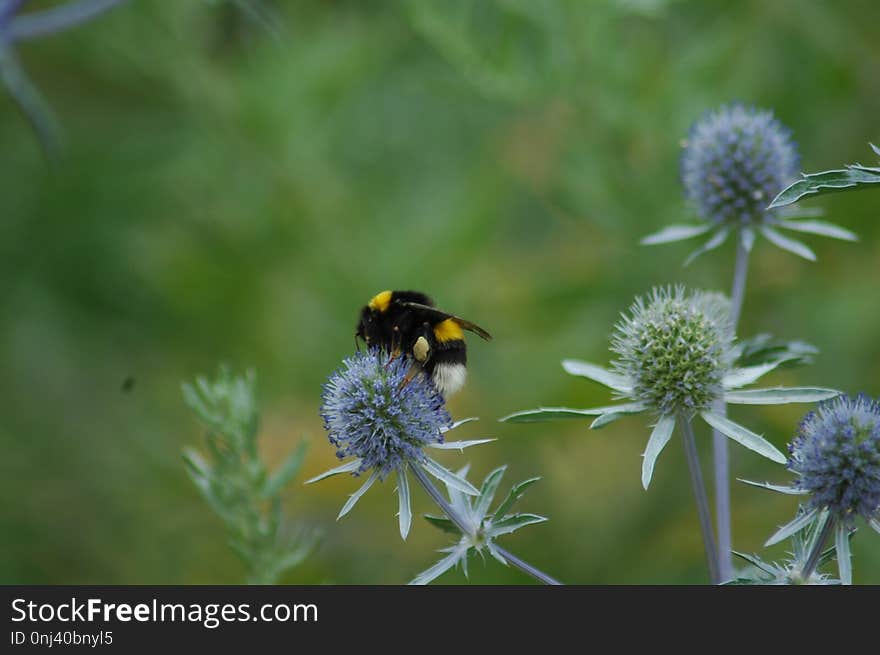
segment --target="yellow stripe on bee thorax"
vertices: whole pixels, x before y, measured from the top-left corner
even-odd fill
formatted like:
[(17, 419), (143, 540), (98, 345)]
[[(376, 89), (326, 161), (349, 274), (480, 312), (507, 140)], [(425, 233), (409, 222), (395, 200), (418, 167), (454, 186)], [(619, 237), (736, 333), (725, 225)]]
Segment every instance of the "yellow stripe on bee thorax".
[(386, 290), (374, 296), (370, 301), (368, 305), (370, 309), (377, 310), (381, 312), (385, 312), (390, 304), (392, 295), (392, 291)]
[(447, 319), (434, 326), (434, 334), (437, 341), (441, 343), (454, 340), (464, 340), (464, 335), (462, 329), (454, 319)]

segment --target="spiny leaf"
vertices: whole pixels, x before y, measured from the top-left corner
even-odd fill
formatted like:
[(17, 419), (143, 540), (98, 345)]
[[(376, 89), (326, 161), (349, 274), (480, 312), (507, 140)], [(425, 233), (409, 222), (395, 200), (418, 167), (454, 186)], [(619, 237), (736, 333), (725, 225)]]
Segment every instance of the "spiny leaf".
[(521, 482), (513, 486), (505, 499), (496, 510), (493, 516), (493, 521), (497, 521), (504, 517), (517, 501), (524, 495), (526, 490), (532, 485), (541, 479), (540, 477), (534, 477)]
[(854, 164), (841, 169), (803, 175), (802, 179), (792, 184), (778, 194), (767, 208), (772, 209), (789, 205), (807, 196), (815, 196), (850, 190), (861, 189), (880, 183), (880, 168), (873, 168)]

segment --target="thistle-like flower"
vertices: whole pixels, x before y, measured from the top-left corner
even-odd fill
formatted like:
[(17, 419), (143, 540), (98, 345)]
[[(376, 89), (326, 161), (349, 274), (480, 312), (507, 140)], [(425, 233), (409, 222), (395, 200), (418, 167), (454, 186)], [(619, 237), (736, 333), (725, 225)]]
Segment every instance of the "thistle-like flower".
[[(425, 515), (425, 519), (443, 531), (460, 537), (457, 543), (440, 551), (446, 554), (441, 560), (414, 578), (410, 584), (426, 585), (453, 567), (460, 566), (467, 577), (468, 571), (468, 558), (472, 553), (484, 556), (485, 551), (507, 567), (510, 555), (494, 544), (497, 537), (509, 534), (525, 526), (547, 521), (546, 517), (527, 513), (509, 513), (513, 506), (524, 494), (525, 490), (541, 478), (531, 478), (513, 486), (504, 500), (493, 512), (489, 510), (506, 468), (502, 466), (491, 472), (481, 485), (479, 496), (473, 499), (466, 496), (456, 487), (446, 484), (449, 500), (449, 513), (456, 517), (460, 525), (447, 516)], [(467, 465), (457, 473), (460, 478), (465, 479), (468, 471)]]
[(797, 476), (793, 486), (808, 493), (810, 497), (809, 506), (814, 509), (827, 509), (839, 520), (850, 523), (859, 515), (867, 521), (880, 521), (880, 409), (880, 404), (864, 395), (853, 397), (842, 396), (824, 403), (804, 418), (790, 447), (789, 469)]
[(853, 397), (841, 396), (823, 403), (804, 417), (789, 448), (788, 468), (797, 476), (790, 486), (744, 481), (748, 484), (791, 495), (810, 496), (803, 508), (793, 520), (779, 529), (765, 544), (772, 545), (816, 523), (822, 526), (823, 532), (835, 531), (835, 540), (841, 580), (848, 584), (851, 580), (849, 537), (855, 519), (860, 516), (880, 534), (880, 404), (864, 395)]
[(682, 286), (654, 289), (647, 298), (638, 298), (616, 326), (611, 348), (617, 356), (610, 370), (584, 361), (568, 359), (561, 362), (566, 372), (598, 382), (612, 389), (617, 397), (629, 402), (590, 409), (546, 407), (514, 413), (501, 420), (522, 422), (595, 416), (590, 428), (599, 428), (626, 415), (648, 412), (658, 417), (643, 456), (642, 483), (647, 490), (658, 456), (670, 439), (678, 420), (688, 422), (698, 415), (712, 427), (736, 442), (776, 462), (786, 463), (785, 456), (761, 436), (713, 410), (713, 403), (719, 399), (732, 404), (776, 404), (819, 401), (839, 395), (835, 390), (809, 387), (740, 390), (786, 361), (780, 357), (764, 364), (739, 368), (732, 366), (737, 354), (725, 296), (701, 291), (688, 294)]
[(805, 244), (779, 233), (778, 228), (848, 240), (858, 239), (853, 233), (831, 224), (815, 220), (791, 220), (798, 216), (815, 216), (815, 212), (805, 213), (769, 209), (767, 205), (796, 177), (799, 157), (790, 132), (768, 111), (731, 104), (707, 113), (692, 125), (681, 158), (681, 178), (685, 195), (703, 222), (696, 225), (673, 225), (643, 239), (645, 245), (673, 242), (712, 232), (708, 241), (688, 257), (686, 264), (701, 254), (721, 246), (733, 231), (747, 251), (751, 249), (758, 231), (775, 245), (810, 260), (815, 260), (815, 254)]
[(425, 448), (461, 450), (466, 447), (488, 442), (493, 439), (445, 442), (445, 433), (473, 418), (453, 423), (446, 409), (444, 400), (428, 378), (420, 373), (410, 375), (411, 362), (405, 357), (392, 358), (386, 353), (372, 350), (346, 358), (341, 369), (332, 374), (324, 387), (321, 412), (330, 442), (336, 447), (338, 459), (352, 458), (347, 462), (308, 481), (312, 483), (340, 473), (368, 474), (366, 481), (345, 503), (338, 518), (348, 513), (364, 493), (378, 480), (383, 481), (393, 471), (397, 476), (399, 503), (399, 520), (401, 536), (405, 539), (411, 526), (410, 496), (407, 468), (416, 466), (465, 494), (478, 495), (479, 491), (468, 482), (445, 468), (425, 454)]

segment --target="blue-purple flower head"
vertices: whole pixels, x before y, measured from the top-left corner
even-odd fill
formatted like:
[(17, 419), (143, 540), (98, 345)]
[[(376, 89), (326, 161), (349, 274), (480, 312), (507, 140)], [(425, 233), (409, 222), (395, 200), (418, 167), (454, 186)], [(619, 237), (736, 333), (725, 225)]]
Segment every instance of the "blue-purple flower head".
[(733, 334), (729, 317), (729, 302), (721, 294), (699, 291), (688, 293), (680, 287), (654, 289), (647, 298), (638, 298), (618, 324), (612, 340), (612, 350), (618, 355), (613, 367), (632, 383), (631, 397), (648, 405), (662, 415), (706, 409), (723, 392), (722, 377), (730, 369)]
[(796, 437), (789, 447), (790, 453), (788, 468), (798, 476), (794, 486), (811, 494), (810, 505), (817, 509), (826, 508), (839, 519), (850, 522), (858, 515), (868, 520), (876, 519), (880, 510), (880, 403), (864, 395), (854, 397), (841, 396), (821, 404), (816, 411), (807, 414), (801, 423)]
[(361, 461), (355, 475), (374, 469), (382, 480), (406, 461), (424, 462), (423, 447), (443, 442), (443, 432), (453, 424), (442, 397), (427, 377), (419, 373), (409, 378), (410, 360), (404, 357), (393, 359), (375, 349), (348, 357), (341, 368), (331, 375), (324, 387), (321, 412), (330, 442), (337, 448), (337, 458), (356, 457)]
[(761, 223), (767, 214), (766, 207), (781, 190), (796, 176), (799, 158), (789, 131), (768, 111), (731, 104), (706, 114), (692, 125), (681, 159), (681, 176), (686, 197), (692, 201), (702, 219), (718, 224), (743, 225)]

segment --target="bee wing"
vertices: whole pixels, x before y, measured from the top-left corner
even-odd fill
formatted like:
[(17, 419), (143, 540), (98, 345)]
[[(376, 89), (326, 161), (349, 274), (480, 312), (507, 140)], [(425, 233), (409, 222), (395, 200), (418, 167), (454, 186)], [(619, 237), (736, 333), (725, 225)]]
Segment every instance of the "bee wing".
[(488, 342), (493, 338), (486, 330), (471, 322), (433, 307), (413, 302), (402, 302), (401, 305), (414, 309), (417, 309), (431, 316), (439, 321), (451, 319), (464, 329), (473, 332)]

